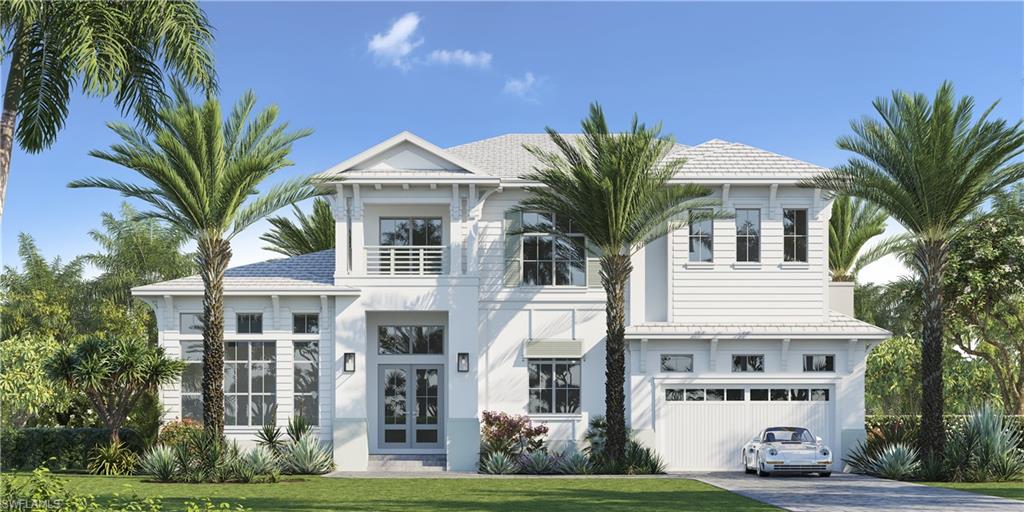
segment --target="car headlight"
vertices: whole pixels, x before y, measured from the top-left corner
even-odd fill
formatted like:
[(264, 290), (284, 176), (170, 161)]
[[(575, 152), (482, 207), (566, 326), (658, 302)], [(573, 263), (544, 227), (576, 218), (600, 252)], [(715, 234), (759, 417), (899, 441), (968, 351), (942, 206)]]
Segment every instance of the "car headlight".
[(823, 448), (820, 450), (820, 454), (823, 456), (828, 457), (830, 454), (830, 450), (829, 452), (828, 448)]
[(768, 454), (772, 456), (774, 456), (778, 455), (778, 451), (774, 448), (769, 448), (768, 450)]

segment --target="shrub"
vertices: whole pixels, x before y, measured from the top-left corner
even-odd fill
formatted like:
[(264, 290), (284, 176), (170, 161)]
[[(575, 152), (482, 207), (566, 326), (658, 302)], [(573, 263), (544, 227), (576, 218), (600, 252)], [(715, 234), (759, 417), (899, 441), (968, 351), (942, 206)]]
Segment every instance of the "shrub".
[(138, 462), (138, 456), (133, 452), (123, 443), (119, 441), (113, 441), (105, 445), (100, 445), (95, 449), (88, 468), (91, 473), (103, 475), (127, 475), (132, 473)]
[(311, 431), (311, 427), (307, 421), (301, 416), (294, 416), (289, 419), (286, 429), (287, 435), (292, 442), (297, 442), (305, 435)]
[(894, 480), (908, 480), (916, 477), (921, 469), (921, 463), (916, 449), (903, 443), (895, 443), (870, 449), (865, 443), (858, 443), (857, 447), (851, 450), (849, 457), (844, 459), (854, 472)]
[(281, 462), (284, 472), (291, 474), (298, 474), (317, 475), (326, 473), (334, 469), (333, 456), (330, 450), (311, 433), (307, 433), (294, 442), (287, 445), (281, 455)]
[(663, 460), (652, 448), (646, 447), (633, 440), (629, 440), (626, 445), (623, 459), (614, 472), (632, 475), (647, 475), (664, 474), (666, 466)]
[(955, 481), (984, 482), (1014, 480), (1024, 472), (1024, 452), (1020, 449), (1021, 433), (1006, 418), (1002, 413), (989, 405), (984, 405), (966, 418), (962, 427), (949, 435), (945, 456), (948, 476)]
[(285, 440), (280, 428), (273, 425), (267, 424), (262, 427), (257, 433), (257, 444), (270, 450), (275, 453), (280, 453), (285, 445)]
[[(4, 430), (0, 435), (0, 449), (3, 455), (0, 460), (3, 469), (30, 470), (43, 466), (51, 470), (72, 471), (82, 471), (87, 470), (95, 449), (110, 442), (111, 437), (109, 429), (95, 428), (68, 428), (39, 427)], [(144, 442), (135, 431), (128, 429), (121, 429), (119, 435), (121, 442), (135, 453), (143, 453)]]
[(492, 474), (501, 475), (514, 474), (519, 472), (520, 468), (513, 457), (503, 452), (496, 451), (489, 454), (486, 458), (480, 465), (480, 471), (486, 474)]
[(582, 475), (591, 474), (593, 471), (593, 466), (589, 458), (582, 453), (577, 452), (563, 457), (559, 460), (559, 465), (558, 469), (561, 474)]
[(200, 431), (204, 428), (197, 422), (190, 419), (183, 419), (166, 422), (161, 428), (158, 435), (158, 443), (169, 446), (173, 446), (185, 442), (190, 432)]
[(538, 450), (531, 453), (524, 453), (519, 456), (518, 464), (522, 473), (539, 475), (542, 474), (550, 474), (555, 472), (557, 465), (547, 453)]
[(240, 459), (246, 464), (250, 466), (256, 475), (264, 477), (271, 482), (276, 482), (280, 474), (280, 461), (277, 455), (269, 449), (261, 446), (257, 446), (245, 454)]
[(491, 451), (497, 451), (511, 455), (518, 455), (522, 453), (529, 453), (539, 450), (543, 450), (544, 437), (548, 432), (547, 426), (542, 425), (534, 426), (528, 416), (522, 415), (511, 415), (503, 412), (483, 411), (482, 416), (481, 439)]
[(164, 445), (156, 445), (145, 454), (141, 461), (140, 468), (143, 473), (150, 475), (156, 480), (162, 482), (170, 482), (176, 479), (178, 468), (174, 450), (172, 447)]

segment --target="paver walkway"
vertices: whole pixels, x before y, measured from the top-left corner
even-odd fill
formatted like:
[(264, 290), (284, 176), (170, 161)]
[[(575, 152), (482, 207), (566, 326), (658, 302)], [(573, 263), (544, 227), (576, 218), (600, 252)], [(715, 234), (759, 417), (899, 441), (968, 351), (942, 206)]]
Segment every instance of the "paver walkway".
[(894, 481), (849, 474), (834, 474), (829, 478), (794, 476), (779, 476), (763, 478), (738, 472), (723, 473), (690, 474), (686, 476), (747, 497), (794, 512), (878, 512), (882, 511), (907, 512), (957, 512), (1024, 511), (1024, 502), (1015, 500), (911, 483)]

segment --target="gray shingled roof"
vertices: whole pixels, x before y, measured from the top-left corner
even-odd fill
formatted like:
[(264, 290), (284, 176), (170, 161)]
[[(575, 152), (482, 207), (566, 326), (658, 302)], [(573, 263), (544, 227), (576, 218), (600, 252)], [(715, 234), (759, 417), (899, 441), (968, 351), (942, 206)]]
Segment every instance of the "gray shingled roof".
[(825, 336), (876, 339), (883, 339), (892, 336), (889, 331), (835, 311), (830, 311), (828, 319), (818, 322), (802, 322), (782, 321), (770, 323), (729, 324), (723, 323), (648, 323), (629, 326), (626, 330), (627, 336), (633, 338), (646, 337), (708, 337), (719, 336), (727, 338), (736, 338), (766, 336)]
[[(226, 271), (224, 288), (234, 290), (259, 289), (289, 289), (320, 288), (334, 285), (335, 250), (331, 249), (298, 256), (271, 260), (230, 268)], [(185, 277), (135, 288), (136, 293), (156, 290), (189, 290), (202, 287), (202, 279), (197, 275)]]
[[(714, 139), (692, 147), (679, 144), (670, 153), (670, 158), (686, 158), (686, 163), (677, 175), (679, 179), (696, 178), (734, 178), (767, 179), (778, 178), (801, 179), (808, 178), (826, 170), (821, 167), (743, 144)], [(550, 151), (558, 151), (547, 134), (536, 133), (532, 134), (508, 134), (450, 147), (446, 151), (477, 166), (489, 175), (499, 177), (505, 180), (516, 180), (532, 171), (537, 162), (536, 158), (522, 147), (525, 143)], [(569, 138), (579, 137), (579, 134), (566, 134)]]

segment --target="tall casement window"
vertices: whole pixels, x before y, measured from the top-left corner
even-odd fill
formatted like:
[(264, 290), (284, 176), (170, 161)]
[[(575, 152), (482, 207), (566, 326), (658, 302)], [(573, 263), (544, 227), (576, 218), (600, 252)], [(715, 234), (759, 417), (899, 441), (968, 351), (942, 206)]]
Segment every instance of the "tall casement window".
[(529, 378), (529, 390), (528, 413), (533, 414), (544, 414), (553, 413), (574, 414), (580, 412), (581, 372), (580, 359), (552, 359), (550, 360), (530, 360), (528, 364)]
[(442, 246), (443, 235), (441, 218), (380, 218), (379, 244), (386, 246)]
[(293, 333), (298, 334), (319, 334), (319, 315), (315, 313), (299, 313), (297, 314), (293, 314)]
[(757, 354), (759, 355), (732, 355), (732, 371), (741, 373), (746, 372), (764, 372), (764, 355)]
[(260, 334), (263, 332), (262, 325), (262, 314), (258, 313), (241, 313), (236, 316), (237, 323), (236, 332), (240, 334)]
[(713, 225), (710, 215), (713, 210), (707, 209), (698, 209), (696, 210), (690, 210), (688, 222), (689, 226), (689, 262), (713, 262)]
[(735, 214), (736, 226), (736, 262), (760, 262), (760, 244), (761, 228), (760, 209), (737, 209)]
[[(551, 285), (570, 286), (582, 286), (586, 284), (586, 268), (585, 237), (579, 233), (570, 221), (558, 219), (552, 212), (523, 212), (523, 223), (522, 250), (523, 266), (522, 283), (526, 285), (543, 286)], [(561, 237), (555, 236), (549, 233), (555, 227), (567, 236)]]
[(807, 209), (783, 209), (784, 262), (808, 262), (808, 234), (807, 213)]
[[(276, 354), (275, 342), (242, 342), (230, 341), (225, 343), (225, 372), (224, 381), (225, 403), (225, 426), (257, 426), (274, 423), (276, 408)], [(203, 352), (202, 341), (182, 341), (182, 359), (187, 363), (182, 378), (182, 417), (202, 422), (202, 358)]]
[(444, 330), (442, 326), (391, 326), (378, 326), (378, 355), (426, 354), (444, 354)]
[(318, 425), (318, 404), (319, 364), (318, 341), (297, 341), (293, 343), (294, 371), (294, 407), (295, 415), (304, 419), (311, 425)]

